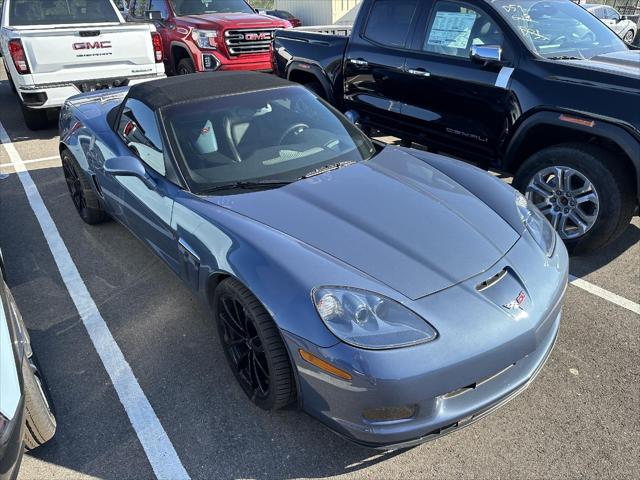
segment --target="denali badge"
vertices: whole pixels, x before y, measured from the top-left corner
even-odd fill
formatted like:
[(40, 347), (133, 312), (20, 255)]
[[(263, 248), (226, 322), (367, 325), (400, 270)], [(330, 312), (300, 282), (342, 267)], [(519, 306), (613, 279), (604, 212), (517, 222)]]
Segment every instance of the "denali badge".
[(512, 310), (518, 308), (523, 309), (522, 305), (526, 299), (526, 295), (524, 291), (521, 291), (516, 298), (516, 299), (508, 303), (503, 305), (503, 307), (509, 310)]
[(112, 48), (111, 41), (98, 41), (96, 42), (79, 42), (72, 45), (73, 50), (84, 50), (103, 49), (107, 49)]
[(262, 32), (258, 33), (248, 33), (244, 34), (244, 39), (248, 41), (256, 41), (267, 40), (271, 40), (271, 33), (269, 32)]

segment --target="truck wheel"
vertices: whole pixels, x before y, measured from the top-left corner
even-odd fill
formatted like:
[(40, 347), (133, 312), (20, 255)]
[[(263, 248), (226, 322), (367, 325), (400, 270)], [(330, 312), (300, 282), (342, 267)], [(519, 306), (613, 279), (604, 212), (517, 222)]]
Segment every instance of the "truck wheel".
[(621, 160), (610, 153), (596, 146), (585, 144), (564, 144), (546, 148), (536, 153), (526, 160), (515, 175), (513, 185), (530, 199), (549, 220), (572, 253), (584, 253), (596, 250), (618, 237), (628, 226), (635, 208), (634, 189), (631, 179), (634, 177), (627, 172)]
[(49, 125), (46, 109), (33, 109), (26, 107), (21, 101), (20, 103), (25, 123), (28, 129), (32, 131), (46, 129)]
[(624, 36), (623, 38), (624, 42), (631, 45), (635, 37), (635, 33), (633, 30), (629, 30)]
[(57, 425), (53, 403), (51, 398), (45, 381), (40, 372), (38, 363), (34, 353), (28, 361), (24, 361), (22, 369), (25, 395), (25, 417), (26, 421), (25, 438), (25, 445), (28, 450), (35, 449), (49, 440), (54, 436)]
[(216, 288), (213, 303), (220, 339), (228, 362), (239, 384), (250, 399), (259, 407), (265, 410), (278, 410), (290, 404), (294, 399), (296, 390), (290, 361), (286, 348), (276, 325), (267, 311), (251, 292), (243, 285), (235, 279), (226, 279)]
[(91, 186), (86, 176), (71, 153), (67, 150), (64, 150), (61, 156), (64, 175), (74, 205), (80, 216), (84, 222), (91, 225), (103, 222), (108, 218), (108, 214), (103, 208), (100, 199)]
[(180, 75), (184, 75), (191, 74), (195, 73), (195, 67), (192, 60), (188, 58), (183, 58), (185, 59), (180, 60), (176, 69), (177, 74)]
[(311, 81), (313, 82), (306, 83), (305, 82), (304, 87), (323, 99), (326, 100), (326, 94), (320, 82), (316, 81)]
[(14, 94), (18, 92), (17, 91), (15, 85), (15, 84), (12, 79), (8, 69), (7, 68), (5, 64), (4, 66), (5, 70), (10, 88), (11, 90)]

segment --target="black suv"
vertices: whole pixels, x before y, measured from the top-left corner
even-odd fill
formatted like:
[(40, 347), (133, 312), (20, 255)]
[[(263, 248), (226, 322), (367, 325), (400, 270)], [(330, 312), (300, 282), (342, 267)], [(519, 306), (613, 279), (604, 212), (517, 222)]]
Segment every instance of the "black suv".
[(640, 176), (640, 51), (626, 45), (614, 32), (582, 8), (568, 0), (488, 0), (471, 2), (452, 0), (364, 0), (350, 36), (295, 30), (278, 31), (273, 45), (274, 69), (280, 76), (302, 83), (344, 111), (353, 111), (362, 127), (379, 129), (430, 148), (515, 174), (514, 185), (528, 196), (549, 219), (572, 251), (584, 251), (600, 248), (623, 232), (637, 208)]

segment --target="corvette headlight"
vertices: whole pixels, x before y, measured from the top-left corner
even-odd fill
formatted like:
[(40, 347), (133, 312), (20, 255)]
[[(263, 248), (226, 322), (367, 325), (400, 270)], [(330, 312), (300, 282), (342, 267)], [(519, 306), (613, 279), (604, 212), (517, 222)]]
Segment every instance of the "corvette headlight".
[(516, 199), (516, 205), (523, 222), (529, 232), (545, 254), (549, 257), (553, 255), (557, 236), (553, 227), (542, 213), (528, 200), (523, 195), (518, 195)]
[(217, 49), (217, 41), (218, 31), (214, 30), (202, 30), (194, 29), (192, 32), (192, 38), (197, 44), (201, 49)]
[(344, 287), (321, 287), (313, 290), (312, 295), (316, 308), (321, 318), (330, 331), (340, 339), (350, 345), (367, 349), (389, 349), (409, 346), (432, 341), (438, 336), (437, 331), (422, 318), (396, 301), (372, 292)]

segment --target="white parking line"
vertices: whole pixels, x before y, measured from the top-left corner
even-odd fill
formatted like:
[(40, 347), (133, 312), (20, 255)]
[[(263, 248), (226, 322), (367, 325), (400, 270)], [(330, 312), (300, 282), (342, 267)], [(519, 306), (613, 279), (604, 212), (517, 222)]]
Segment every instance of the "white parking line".
[(592, 294), (640, 315), (640, 304), (634, 302), (616, 294), (608, 291), (604, 289), (572, 275), (571, 274), (569, 280), (571, 284)]
[(177, 479), (188, 479), (189, 477), (172, 444), (122, 353), (107, 326), (79, 273), (36, 186), (2, 124), (0, 122), (0, 141), (4, 146), (24, 188), (29, 203), (39, 223), (65, 285), (98, 354), (108, 374), (157, 478), (170, 480)]
[(55, 160), (59, 160), (61, 156), (57, 155), (55, 156), (46, 157), (30, 160), (26, 160), (18, 162), (12, 162), (0, 164), (0, 168), (5, 167), (18, 167), (16, 166), (31, 164)]

